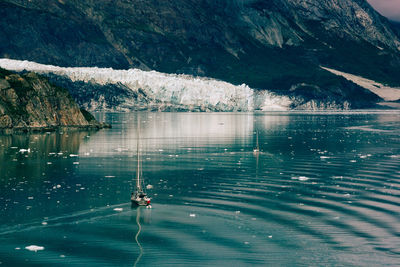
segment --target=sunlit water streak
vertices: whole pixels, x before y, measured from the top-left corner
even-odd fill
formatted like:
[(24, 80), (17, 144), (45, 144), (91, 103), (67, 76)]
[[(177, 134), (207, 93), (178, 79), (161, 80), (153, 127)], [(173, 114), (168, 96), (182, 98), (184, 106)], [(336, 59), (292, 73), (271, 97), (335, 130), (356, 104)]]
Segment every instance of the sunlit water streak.
[[(96, 132), (67, 132), (0, 136), (0, 201), (1, 205), (0, 230), (0, 262), (6, 266), (45, 265), (148, 266), (260, 265), (307, 266), (396, 266), (400, 258), (400, 114), (396, 112), (369, 112), (356, 113), (262, 113), (258, 114), (238, 113), (141, 113), (141, 143), (145, 181), (154, 187), (148, 190), (153, 199), (153, 209), (132, 209), (129, 200), (135, 174), (136, 134), (136, 114), (95, 114), (99, 119), (113, 122), (113, 129)], [(253, 154), (255, 131), (259, 132), (260, 153)], [(35, 252), (24, 249), (30, 245), (44, 246), (44, 250)]]

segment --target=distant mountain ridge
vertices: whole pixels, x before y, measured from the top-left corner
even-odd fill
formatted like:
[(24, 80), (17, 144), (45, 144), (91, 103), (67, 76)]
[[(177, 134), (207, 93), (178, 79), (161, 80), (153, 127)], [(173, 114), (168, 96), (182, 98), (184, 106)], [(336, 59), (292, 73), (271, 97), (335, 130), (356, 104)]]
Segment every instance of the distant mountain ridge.
[(145, 70), (151, 69), (167, 73), (181, 73), (211, 77), (237, 84), (247, 83), (252, 88), (267, 89), (284, 94), (288, 92), (302, 96), (309, 94), (315, 95), (322, 91), (327, 94), (344, 93), (353, 86), (348, 83), (339, 82), (336, 76), (320, 68), (321, 65), (393, 85), (400, 85), (399, 32), (395, 26), (379, 14), (364, 0), (168, 0), (162, 1), (150, 0), (116, 1), (62, 0), (57, 1), (35, 0), (5, 0), (0, 3), (0, 57), (28, 60), (61, 66), (94, 66), (124, 69), (135, 67)]

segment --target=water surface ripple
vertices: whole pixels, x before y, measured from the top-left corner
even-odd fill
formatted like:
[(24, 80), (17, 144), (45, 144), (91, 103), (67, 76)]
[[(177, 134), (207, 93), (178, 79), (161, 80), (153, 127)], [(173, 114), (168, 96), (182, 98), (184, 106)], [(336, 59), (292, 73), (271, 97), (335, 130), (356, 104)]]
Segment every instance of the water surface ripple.
[[(367, 112), (325, 113), (148, 113), (127, 114), (101, 113), (95, 115), (101, 120), (112, 121), (113, 129), (96, 132), (71, 131), (39, 134), (0, 135), (0, 186), (1, 192), (0, 243), (0, 263), (6, 266), (52, 266), (56, 264), (83, 266), (209, 266), (249, 266), (397, 266), (400, 259), (400, 133), (400, 114), (396, 111), (371, 111)], [(143, 177), (154, 202), (151, 209), (131, 207), (129, 200), (136, 168), (137, 121), (140, 117), (140, 147), (143, 157)], [(256, 143), (256, 131), (259, 137), (260, 153), (252, 153)], [(25, 248), (31, 245), (43, 248), (35, 252)]]

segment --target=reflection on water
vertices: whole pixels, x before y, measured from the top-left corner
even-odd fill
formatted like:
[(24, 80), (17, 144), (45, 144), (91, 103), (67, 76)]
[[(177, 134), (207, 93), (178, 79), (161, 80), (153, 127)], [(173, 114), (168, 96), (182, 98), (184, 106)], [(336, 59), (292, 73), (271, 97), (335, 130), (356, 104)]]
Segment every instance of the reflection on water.
[(76, 176), (77, 167), (79, 162), (78, 157), (80, 144), (86, 142), (94, 132), (80, 131), (67, 131), (61, 132), (26, 134), (0, 135), (0, 158), (1, 162), (0, 175), (0, 187), (2, 194), (0, 197), (0, 202), (3, 209), (3, 215), (0, 219), (0, 223), (12, 224), (30, 220), (32, 216), (45, 216), (45, 211), (58, 213), (60, 202), (69, 197), (63, 194), (73, 190), (70, 183), (73, 177)]
[[(112, 121), (113, 129), (96, 132), (75, 132), (6, 136), (0, 136), (0, 157), (2, 164), (0, 170), (1, 209), (0, 228), (0, 259), (6, 266), (63, 264), (67, 265), (142, 266), (152, 265), (217, 266), (275, 265), (292, 266), (364, 266), (397, 265), (400, 254), (400, 207), (400, 113), (395, 112), (331, 113), (258, 113), (254, 114), (214, 113), (180, 113), (96, 114), (100, 120)], [(130, 198), (136, 167), (136, 116), (141, 116), (141, 146), (143, 158), (143, 176), (153, 199), (153, 209), (130, 209)], [(45, 250), (34, 253), (23, 248), (30, 245), (44, 246)], [(256, 131), (259, 135), (260, 153), (252, 153), (256, 143)]]
[[(252, 114), (234, 114), (224, 113), (211, 116), (206, 116), (200, 113), (194, 113), (187, 116), (188, 113), (140, 113), (141, 129), (141, 148), (151, 152), (155, 150), (166, 149), (173, 149), (181, 147), (194, 148), (215, 146), (238, 145), (245, 146), (250, 140), (246, 137), (253, 132), (254, 123)], [(115, 154), (122, 152), (136, 152), (136, 143), (137, 133), (135, 120), (136, 116), (128, 116), (121, 120), (119, 114), (108, 114), (107, 121), (116, 121), (113, 125), (113, 132), (102, 131), (90, 140), (101, 145), (93, 147), (91, 143), (87, 143), (81, 146), (80, 152), (86, 152), (90, 147), (96, 155), (106, 154), (104, 155)], [(281, 124), (288, 119), (284, 117), (278, 118), (273, 117), (271, 121), (265, 120), (266, 123), (277, 124)], [(110, 138), (110, 135), (115, 135), (116, 131), (120, 136), (120, 138)]]
[(134, 264), (135, 267), (136, 267), (140, 260), (143, 255), (143, 248), (140, 243), (139, 241), (139, 237), (141, 230), (140, 218), (140, 214), (141, 208), (139, 208), (137, 209), (136, 222), (138, 227), (138, 231), (135, 236), (135, 240), (139, 248), (139, 254)]
[(146, 224), (150, 224), (151, 222), (150, 217), (151, 219), (151, 206), (143, 207), (132, 207), (131, 205), (131, 209), (136, 210), (136, 218), (135, 220), (137, 228), (137, 231), (134, 238), (139, 250), (139, 253), (134, 263), (134, 266), (138, 266), (143, 255), (144, 251), (142, 246), (140, 242), (140, 236), (142, 229), (142, 225), (140, 225), (144, 222)]

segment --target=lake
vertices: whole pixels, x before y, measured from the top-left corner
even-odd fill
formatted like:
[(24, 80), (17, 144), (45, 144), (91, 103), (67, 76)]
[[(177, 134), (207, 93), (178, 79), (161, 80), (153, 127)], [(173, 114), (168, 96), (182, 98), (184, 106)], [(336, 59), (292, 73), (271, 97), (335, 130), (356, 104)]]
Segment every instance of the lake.
[[(268, 113), (99, 113), (95, 114), (99, 120), (110, 122), (114, 128), (97, 131), (63, 131), (47, 133), (0, 135), (0, 263), (5, 266), (75, 266), (250, 266), (398, 266), (400, 259), (400, 111), (356, 111), (323, 113), (280, 112)], [(143, 177), (152, 201), (152, 208), (132, 207), (129, 198), (135, 184), (138, 119), (140, 124), (140, 149), (143, 161)], [(258, 135), (260, 153), (253, 153)]]

